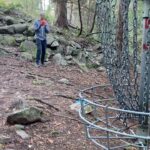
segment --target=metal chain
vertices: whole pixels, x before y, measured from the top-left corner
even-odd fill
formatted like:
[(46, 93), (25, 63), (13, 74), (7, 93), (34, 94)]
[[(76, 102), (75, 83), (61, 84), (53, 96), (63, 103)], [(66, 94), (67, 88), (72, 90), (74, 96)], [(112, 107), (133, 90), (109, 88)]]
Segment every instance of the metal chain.
[[(121, 6), (122, 8), (121, 12), (123, 23), (123, 38), (121, 54), (121, 59), (119, 59), (118, 55), (118, 51), (120, 51), (117, 46), (117, 40), (116, 35), (118, 31), (117, 16), (117, 11), (116, 13), (117, 5), (117, 0), (97, 0), (97, 18), (98, 28), (100, 32), (99, 36), (101, 41), (102, 49), (104, 54), (105, 66), (107, 70), (107, 73), (111, 83), (114, 90), (115, 96), (119, 103), (121, 108), (131, 110), (137, 110), (139, 109), (139, 105), (138, 103), (139, 99), (138, 92), (138, 77), (137, 64), (138, 60), (137, 55), (138, 48), (137, 43), (137, 0), (133, 0), (133, 16), (134, 14), (133, 21), (133, 59), (130, 63), (129, 48), (129, 16), (128, 17), (129, 10), (130, 0), (122, 0)], [(133, 69), (131, 68), (131, 62), (133, 65)], [(133, 73), (134, 77), (133, 79), (132, 75)]]

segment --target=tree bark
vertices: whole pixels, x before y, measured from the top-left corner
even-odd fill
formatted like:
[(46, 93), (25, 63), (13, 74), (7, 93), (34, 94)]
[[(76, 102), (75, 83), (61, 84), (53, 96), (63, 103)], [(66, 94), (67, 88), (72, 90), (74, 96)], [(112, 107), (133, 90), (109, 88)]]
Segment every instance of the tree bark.
[(80, 31), (78, 35), (79, 36), (82, 34), (83, 30), (83, 24), (82, 20), (81, 7), (80, 0), (78, 0), (78, 9), (79, 13), (80, 25)]
[(96, 17), (97, 9), (95, 5), (95, 10), (93, 20), (91, 28), (89, 33), (92, 33), (95, 25)]
[(118, 13), (118, 28), (116, 38), (117, 42), (118, 56), (121, 57), (122, 48), (123, 38), (123, 24), (124, 26), (123, 21), (123, 17), (122, 8), (122, 4), (123, 0), (120, 0), (119, 4)]
[(60, 27), (61, 28), (67, 28), (68, 30), (68, 26), (67, 13), (67, 0), (57, 0), (57, 12), (58, 10), (57, 14), (58, 13), (56, 22), (56, 26)]

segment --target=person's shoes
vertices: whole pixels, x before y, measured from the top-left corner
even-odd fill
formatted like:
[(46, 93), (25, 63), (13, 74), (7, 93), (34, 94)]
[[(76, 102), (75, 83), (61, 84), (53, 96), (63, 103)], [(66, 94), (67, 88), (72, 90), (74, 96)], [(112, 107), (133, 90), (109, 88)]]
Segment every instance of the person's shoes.
[(40, 66), (40, 64), (35, 64), (35, 67), (39, 68)]
[(45, 63), (40, 65), (43, 67), (46, 67), (46, 64)]

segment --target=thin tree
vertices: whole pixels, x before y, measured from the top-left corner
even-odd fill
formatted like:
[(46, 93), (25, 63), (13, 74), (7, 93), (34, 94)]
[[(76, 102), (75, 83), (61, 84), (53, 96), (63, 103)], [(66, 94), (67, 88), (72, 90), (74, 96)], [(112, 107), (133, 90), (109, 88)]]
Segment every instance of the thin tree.
[(81, 6), (80, 0), (78, 0), (78, 9), (79, 13), (80, 25), (80, 31), (78, 35), (79, 36), (82, 34), (83, 30), (83, 24), (82, 19)]

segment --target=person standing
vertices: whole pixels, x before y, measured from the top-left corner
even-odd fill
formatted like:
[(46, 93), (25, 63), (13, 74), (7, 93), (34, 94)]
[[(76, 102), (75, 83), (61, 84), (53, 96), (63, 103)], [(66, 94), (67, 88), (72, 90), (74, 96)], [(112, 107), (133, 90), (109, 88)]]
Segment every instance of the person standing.
[(39, 67), (40, 65), (44, 66), (44, 64), (46, 52), (47, 43), (46, 38), (46, 34), (49, 33), (50, 29), (49, 28), (48, 22), (46, 21), (44, 13), (40, 13), (40, 19), (35, 21), (34, 25), (35, 33), (36, 43), (37, 47), (36, 62), (36, 66)]

